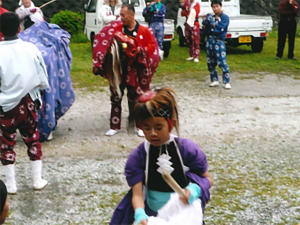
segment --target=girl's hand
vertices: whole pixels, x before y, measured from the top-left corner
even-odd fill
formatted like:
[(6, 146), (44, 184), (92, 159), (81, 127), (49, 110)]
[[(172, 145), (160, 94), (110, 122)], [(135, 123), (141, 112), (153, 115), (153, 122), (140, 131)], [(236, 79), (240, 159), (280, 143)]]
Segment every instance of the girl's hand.
[(185, 195), (186, 193), (186, 198), (181, 198), (180, 196), (180, 200), (185, 204), (189, 204), (188, 200), (190, 196), (190, 191), (188, 189), (184, 189)]
[(137, 225), (147, 225), (147, 223), (148, 225), (147, 220), (143, 220)]

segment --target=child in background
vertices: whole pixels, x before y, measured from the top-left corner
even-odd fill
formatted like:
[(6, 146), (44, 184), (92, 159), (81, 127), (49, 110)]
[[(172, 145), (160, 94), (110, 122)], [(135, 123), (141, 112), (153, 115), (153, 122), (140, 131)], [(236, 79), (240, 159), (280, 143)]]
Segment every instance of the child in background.
[[(115, 211), (110, 224), (132, 224), (135, 219), (136, 224), (147, 225), (148, 216), (156, 216), (159, 209), (163, 207), (168, 201), (172, 192), (174, 192), (164, 180), (158, 170), (157, 159), (162, 154), (168, 154), (171, 158), (172, 166), (175, 170), (170, 174), (185, 192), (190, 205), (195, 199), (200, 198), (202, 203), (202, 208), (204, 212), (205, 204), (210, 200), (210, 194), (209, 190), (213, 183), (212, 178), (208, 172), (208, 166), (206, 156), (202, 150), (195, 143), (190, 140), (176, 137), (170, 133), (175, 126), (178, 134), (179, 125), (178, 116), (178, 111), (174, 95), (174, 91), (169, 88), (164, 88), (153, 91), (149, 91), (140, 96), (137, 104), (130, 118), (130, 122), (140, 120), (143, 126), (146, 141), (132, 151), (128, 158), (125, 168), (125, 174), (128, 184), (132, 188), (118, 206)], [(143, 193), (147, 195), (145, 201)]]
[(49, 87), (47, 70), (42, 56), (40, 52), (34, 44), (20, 40), (17, 36), (20, 31), (20, 21), (17, 14), (10, 12), (5, 12), (0, 17), (0, 30), (4, 36), (4, 41), (0, 42), (0, 52), (6, 54), (0, 54), (0, 154), (0, 158), (3, 165), (3, 169), (6, 179), (7, 192), (10, 194), (16, 194), (17, 190), (15, 175), (15, 166), (16, 154), (13, 150), (17, 139), (17, 134), (16, 130), (19, 129), (23, 139), (28, 148), (27, 153), (31, 161), (32, 170), (33, 186), (34, 190), (39, 190), (45, 187), (49, 183), (41, 178), (42, 168), (42, 154), (41, 145), (39, 141), (39, 132), (37, 126), (37, 112), (42, 103), (41, 102), (40, 90), (45, 89)]
[(7, 195), (7, 190), (5, 185), (0, 179), (0, 224), (3, 224), (5, 221), (8, 213), (9, 207), (9, 205)]

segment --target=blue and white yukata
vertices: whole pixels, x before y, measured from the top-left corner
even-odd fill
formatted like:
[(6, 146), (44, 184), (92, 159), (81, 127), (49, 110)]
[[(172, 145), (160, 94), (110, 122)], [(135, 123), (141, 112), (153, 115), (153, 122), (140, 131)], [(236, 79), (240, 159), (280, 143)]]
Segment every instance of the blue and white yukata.
[[(202, 23), (205, 27), (205, 33), (209, 36), (206, 43), (207, 59), (208, 70), (210, 71), (211, 82), (218, 81), (218, 73), (216, 68), (217, 64), (221, 69), (223, 73), (223, 83), (225, 84), (230, 82), (229, 66), (228, 66), (226, 58), (226, 52), (225, 39), (228, 28), (229, 22), (229, 18), (226, 14), (222, 13), (217, 20), (214, 15), (208, 14), (206, 18)], [(212, 23), (215, 23), (215, 27), (213, 27)]]
[(166, 12), (166, 9), (164, 5), (160, 2), (158, 2), (158, 4), (153, 3), (148, 7), (144, 8), (143, 12), (143, 16), (144, 16), (148, 13), (153, 14), (151, 18), (149, 23), (149, 27), (152, 29), (158, 43), (160, 50), (163, 50), (164, 34), (164, 20)]

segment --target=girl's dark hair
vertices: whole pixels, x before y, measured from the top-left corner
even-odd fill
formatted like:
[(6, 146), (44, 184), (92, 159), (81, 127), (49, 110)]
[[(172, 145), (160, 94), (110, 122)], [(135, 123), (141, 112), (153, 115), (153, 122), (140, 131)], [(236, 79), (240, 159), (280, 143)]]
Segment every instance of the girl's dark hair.
[[(147, 119), (151, 117), (155, 117), (158, 111), (163, 110), (167, 111), (168, 117), (167, 115), (168, 118), (177, 120), (175, 127), (178, 134), (179, 134), (179, 124), (178, 111), (177, 104), (175, 98), (176, 93), (170, 88), (166, 87), (167, 88), (157, 88), (153, 90), (155, 92), (155, 96), (147, 101), (146, 102), (142, 102), (138, 101), (137, 102), (132, 112), (129, 117), (129, 127), (132, 127), (135, 121), (140, 121), (142, 122)], [(161, 116), (164, 117), (167, 119), (165, 116)]]

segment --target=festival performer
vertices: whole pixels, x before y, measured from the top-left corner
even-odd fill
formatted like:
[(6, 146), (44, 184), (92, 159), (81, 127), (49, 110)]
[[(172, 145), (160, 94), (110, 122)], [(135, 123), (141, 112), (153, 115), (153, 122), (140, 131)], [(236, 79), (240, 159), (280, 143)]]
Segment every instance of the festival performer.
[(120, 0), (104, 0), (104, 4), (100, 14), (103, 21), (105, 25), (119, 18), (120, 17), (120, 13), (122, 4), (122, 1)]
[(69, 46), (70, 40), (70, 34), (54, 24), (50, 24), (44, 21), (30, 27), (19, 34), (19, 38), (24, 41), (31, 42), (37, 46), (42, 55), (47, 68), (48, 76), (48, 80), (50, 87), (44, 91), (42, 96), (43, 104), (38, 113), (38, 127), (40, 135), (40, 142), (53, 139), (52, 131), (56, 129), (58, 121), (71, 107), (75, 100), (75, 94), (70, 73), (71, 68), (72, 56)]
[(190, 57), (185, 60), (189, 60), (187, 61), (193, 60), (197, 63), (199, 62), (200, 46), (200, 27), (198, 19), (199, 19), (200, 9), (200, 5), (198, 1), (196, 0), (184, 0), (186, 1), (181, 1), (181, 8), (182, 6), (181, 16), (186, 17), (185, 28), (185, 35), (187, 44), (189, 48), (189, 53)]
[(297, 2), (293, 0), (284, 0), (282, 1), (281, 1), (279, 6), (280, 20), (278, 26), (278, 39), (277, 52), (276, 59), (280, 59), (282, 58), (287, 36), (288, 34), (288, 42), (289, 46), (288, 55), (288, 59), (295, 60), (294, 53), (295, 39), (297, 27), (297, 23), (296, 18), (297, 14), (299, 11), (299, 7)]
[[(131, 113), (134, 106), (134, 100), (150, 88), (150, 84), (152, 77), (156, 70), (159, 63), (158, 46), (154, 36), (148, 28), (141, 25), (134, 19), (135, 9), (131, 4), (122, 5), (121, 14), (121, 21), (114, 21), (103, 28), (100, 33), (96, 35), (93, 48), (93, 74), (100, 75), (108, 79), (110, 83), (111, 101), (110, 130), (105, 134), (108, 136), (113, 136), (121, 129), (121, 103), (125, 88), (127, 88), (127, 93), (129, 112)], [(136, 123), (137, 132), (138, 136), (144, 136), (140, 123)]]
[(20, 22), (17, 14), (10, 12), (6, 12), (0, 16), (0, 23), (1, 31), (5, 38), (0, 44), (0, 52), (5, 52), (5, 54), (0, 54), (0, 118), (0, 126), (1, 130), (0, 137), (0, 158), (3, 165), (3, 169), (6, 179), (7, 190), (9, 194), (16, 194), (17, 190), (15, 175), (15, 168), (14, 164), (16, 159), (16, 154), (13, 150), (17, 139), (17, 134), (16, 130), (19, 129), (23, 139), (28, 148), (27, 153), (31, 161), (32, 171), (33, 187), (36, 191), (44, 188), (49, 183), (41, 178), (42, 168), (42, 154), (41, 145), (39, 141), (39, 132), (37, 126), (37, 112), (42, 103), (40, 91), (49, 87), (48, 80), (48, 76), (42, 55), (34, 44), (22, 41), (17, 36), (20, 30)]
[(16, 9), (16, 15), (17, 13), (21, 21), (21, 31), (25, 30), (26, 29), (32, 25), (37, 22), (44, 21), (43, 14), (43, 13), (40, 8), (36, 7), (35, 7), (34, 3), (30, 0), (20, 0), (19, 5), (21, 5), (20, 7)]
[(143, 11), (143, 15), (145, 18), (149, 15), (150, 17), (149, 26), (153, 31), (159, 46), (159, 52), (160, 60), (163, 60), (164, 58), (163, 44), (164, 40), (164, 20), (166, 12), (166, 10), (165, 5), (161, 3), (161, 0), (155, 0), (152, 3), (148, 2), (146, 7), (145, 7)]
[(207, 32), (208, 38), (206, 42), (207, 60), (208, 69), (210, 72), (211, 84), (208, 86), (212, 87), (219, 86), (218, 73), (216, 68), (217, 64), (221, 69), (223, 73), (223, 82), (225, 85), (225, 89), (231, 89), (230, 80), (229, 67), (226, 60), (226, 52), (225, 39), (229, 24), (229, 17), (223, 13), (222, 8), (222, 0), (212, 0), (211, 6), (215, 14), (214, 15), (208, 14), (204, 17), (203, 26), (205, 31)]
[[(8, 10), (7, 10), (2, 7), (1, 8), (2, 4), (2, 0), (0, 0), (0, 15), (1, 17), (1, 14), (5, 13), (3, 12), (8, 12)], [(1, 32), (0, 33), (0, 40), (1, 42), (4, 38)]]
[[(158, 167), (157, 163), (158, 159), (162, 154), (166, 154), (171, 157), (170, 161), (174, 170), (171, 174), (175, 180), (185, 192), (189, 203), (192, 204), (195, 199), (200, 198), (202, 203), (202, 209), (204, 212), (205, 204), (210, 200), (210, 194), (209, 190), (213, 183), (212, 178), (208, 171), (208, 167), (206, 155), (195, 143), (190, 140), (176, 137), (171, 134), (174, 127), (178, 132), (179, 128), (178, 111), (174, 91), (169, 88), (163, 88), (147, 92), (138, 98), (138, 102), (135, 107), (130, 121), (140, 120), (143, 126), (143, 130), (145, 134), (146, 141), (133, 150), (130, 154), (126, 163), (125, 170), (125, 174), (128, 184), (132, 188), (117, 207), (110, 222), (111, 225), (120, 224), (132, 224), (135, 219), (136, 224), (143, 223), (143, 225), (147, 224), (148, 216), (156, 216), (159, 209), (167, 203), (173, 190), (164, 180), (161, 174), (157, 171)], [(143, 192), (148, 193), (144, 202)]]

